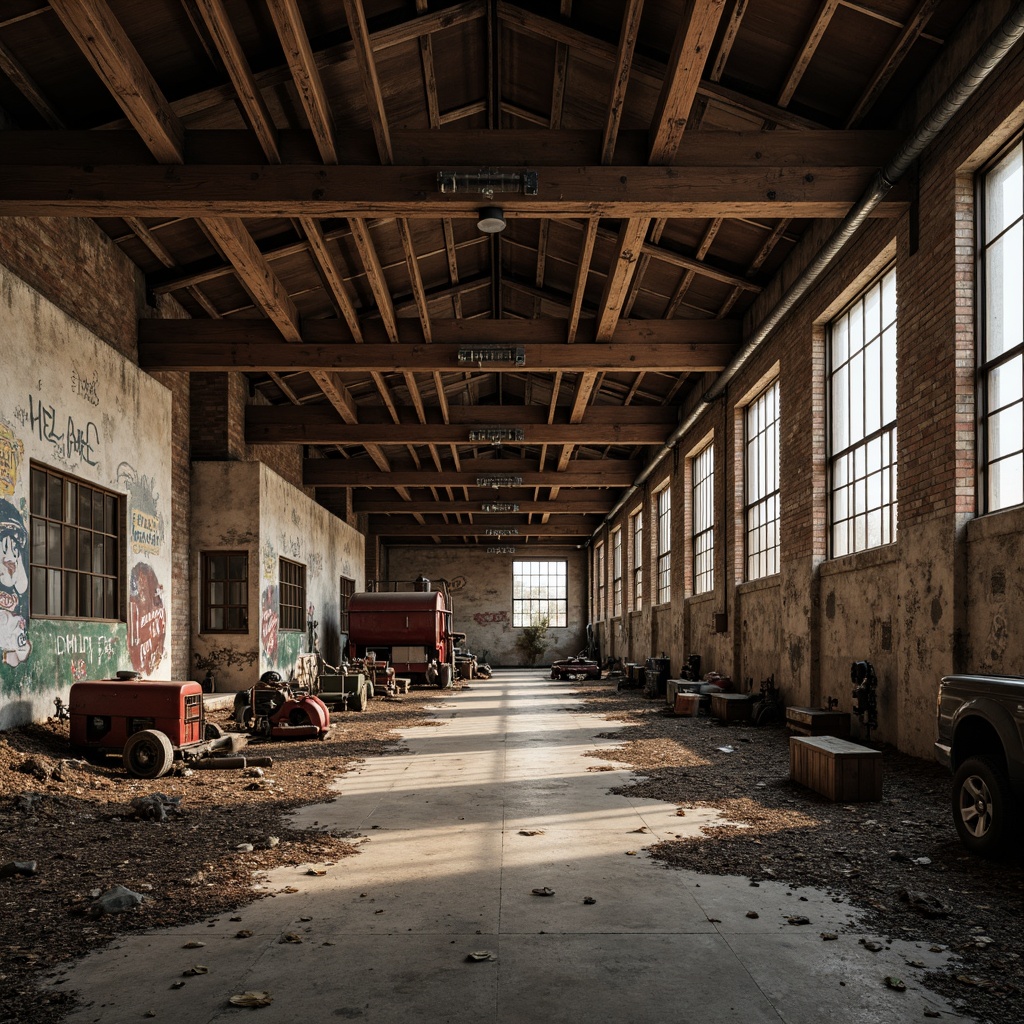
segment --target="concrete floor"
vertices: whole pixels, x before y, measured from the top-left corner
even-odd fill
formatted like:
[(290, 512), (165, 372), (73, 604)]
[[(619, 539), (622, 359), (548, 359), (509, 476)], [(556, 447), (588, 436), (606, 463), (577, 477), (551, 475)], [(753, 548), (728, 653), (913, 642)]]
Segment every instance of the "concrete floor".
[[(445, 725), (418, 727), (406, 733), (409, 751), (373, 760), (337, 781), (338, 800), (298, 813), (299, 826), (369, 836), (359, 855), (334, 865), (307, 865), (275, 871), (265, 887), (275, 895), (215, 921), (133, 937), (92, 955), (61, 977), (88, 1005), (71, 1020), (121, 1024), (148, 1016), (176, 1024), (208, 1024), (255, 1012), (257, 1024), (340, 1019), (394, 1024), (446, 1022), (642, 1024), (673, 1021), (815, 1024), (824, 1019), (882, 1024), (922, 1019), (925, 1009), (960, 1020), (939, 996), (923, 988), (911, 959), (935, 966), (945, 959), (923, 945), (898, 943), (875, 954), (862, 947), (854, 911), (823, 893), (667, 869), (645, 856), (643, 846), (717, 820), (713, 811), (676, 816), (674, 805), (607, 794), (630, 773), (586, 771), (601, 763), (581, 753), (611, 743), (595, 736), (615, 727), (592, 714), (571, 713), (570, 685), (548, 681), (540, 671), (503, 671), (463, 692), (439, 696), (436, 715)], [(241, 1011), (226, 1003), (231, 993), (269, 989), (275, 1001), (257, 1011)], [(196, 962), (210, 971), (170, 988)], [(904, 979), (906, 993), (885, 988), (887, 974)], [(492, 951), (493, 961), (466, 962), (468, 952)], [(789, 926), (787, 916), (809, 916), (809, 926)], [(822, 931), (838, 931), (839, 941), (822, 942)], [(532, 894), (540, 886), (556, 890), (550, 898)], [(279, 941), (289, 931), (301, 937), (301, 943)], [(191, 939), (207, 944), (200, 950), (182, 948)]]

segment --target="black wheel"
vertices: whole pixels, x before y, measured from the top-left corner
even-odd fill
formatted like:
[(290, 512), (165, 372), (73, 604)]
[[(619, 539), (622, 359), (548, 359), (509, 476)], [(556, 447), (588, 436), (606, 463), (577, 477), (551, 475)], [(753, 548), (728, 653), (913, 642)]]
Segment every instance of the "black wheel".
[(154, 730), (143, 730), (131, 735), (125, 745), (122, 757), (124, 767), (129, 774), (137, 778), (156, 779), (166, 774), (173, 762), (173, 749), (169, 739), (164, 733)]
[(225, 734), (224, 730), (216, 723), (207, 722), (204, 726), (204, 740), (209, 741), (223, 738)]
[(451, 688), (453, 684), (453, 669), (451, 664), (443, 664), (439, 666), (438, 682), (437, 684), (439, 688), (446, 689)]
[(299, 707), (295, 707), (289, 713), (288, 720), (290, 725), (294, 727), (310, 725), (311, 721), (308, 713), (305, 708)]
[(360, 687), (356, 691), (347, 693), (346, 710), (356, 711), (360, 712), (365, 710), (366, 702), (366, 698), (364, 689)]
[(1007, 778), (993, 763), (984, 758), (973, 757), (964, 761), (954, 775), (951, 796), (954, 823), (962, 844), (973, 853), (987, 855), (997, 852), (1009, 839), (1013, 830), (1013, 800)]

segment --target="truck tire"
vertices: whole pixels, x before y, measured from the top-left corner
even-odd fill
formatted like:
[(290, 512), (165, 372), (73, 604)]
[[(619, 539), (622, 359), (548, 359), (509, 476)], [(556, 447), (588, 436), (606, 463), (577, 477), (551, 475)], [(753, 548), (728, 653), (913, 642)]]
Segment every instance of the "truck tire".
[(142, 730), (131, 735), (124, 746), (122, 759), (125, 770), (131, 775), (138, 778), (157, 779), (166, 774), (173, 762), (174, 753), (169, 738), (163, 733), (156, 730)]
[(1002, 771), (986, 758), (972, 756), (959, 766), (953, 778), (951, 800), (954, 824), (961, 842), (970, 852), (981, 855), (996, 854), (1009, 841), (1014, 829), (1014, 803), (1008, 780)]
[(453, 682), (453, 672), (452, 665), (448, 664), (443, 664), (439, 666), (437, 684), (439, 688), (445, 689), (452, 688)]

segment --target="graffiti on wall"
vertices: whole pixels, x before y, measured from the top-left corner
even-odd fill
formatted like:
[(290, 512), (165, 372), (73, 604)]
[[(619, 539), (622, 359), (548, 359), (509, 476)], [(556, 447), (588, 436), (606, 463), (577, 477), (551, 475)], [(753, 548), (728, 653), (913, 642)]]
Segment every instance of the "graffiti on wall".
[(262, 574), (264, 579), (271, 580), (276, 580), (277, 576), (277, 558), (273, 548), (269, 542), (264, 542), (262, 550)]
[(19, 470), (23, 460), (25, 451), (23, 442), (15, 436), (13, 427), (5, 421), (0, 418), (0, 496), (13, 496), (16, 487)]
[(146, 676), (151, 676), (158, 668), (162, 660), (166, 638), (166, 611), (163, 600), (163, 590), (153, 569), (148, 563), (140, 562), (132, 568), (129, 584), (128, 644), (129, 654), (133, 668)]
[(71, 392), (83, 398), (90, 404), (94, 406), (99, 405), (99, 382), (98, 371), (94, 370), (91, 378), (82, 373), (76, 367), (71, 370)]
[(278, 611), (278, 588), (276, 584), (271, 584), (265, 588), (262, 599), (260, 623), (260, 640), (267, 662), (272, 665), (277, 662), (279, 616)]
[(254, 650), (240, 650), (226, 646), (215, 648), (210, 648), (205, 655), (196, 652), (194, 656), (198, 672), (213, 671), (230, 668), (238, 665), (251, 668), (257, 660), (259, 654)]
[(481, 626), (489, 624), (507, 623), (509, 618), (507, 610), (489, 612), (477, 612), (472, 616), (477, 625)]
[(52, 454), (55, 460), (65, 465), (80, 462), (97, 467), (99, 460), (100, 437), (98, 425), (90, 419), (76, 421), (71, 413), (64, 415), (54, 406), (30, 394), (28, 398), (28, 409), (20, 408), (14, 413), (20, 423), (41, 441), (52, 445)]
[(449, 592), (454, 593), (463, 590), (467, 585), (467, 579), (465, 575), (457, 575), (449, 583)]
[(128, 494), (130, 511), (129, 534), (129, 544), (132, 554), (159, 555), (164, 539), (164, 520), (159, 508), (159, 497), (155, 492), (153, 479), (145, 475), (140, 475), (130, 463), (122, 462), (118, 465), (116, 477), (117, 487)]
[(10, 501), (5, 498), (0, 500), (0, 661), (10, 667), (17, 667), (26, 661), (31, 651), (31, 643), (28, 636), (29, 604), (26, 559), (28, 535), (22, 515)]

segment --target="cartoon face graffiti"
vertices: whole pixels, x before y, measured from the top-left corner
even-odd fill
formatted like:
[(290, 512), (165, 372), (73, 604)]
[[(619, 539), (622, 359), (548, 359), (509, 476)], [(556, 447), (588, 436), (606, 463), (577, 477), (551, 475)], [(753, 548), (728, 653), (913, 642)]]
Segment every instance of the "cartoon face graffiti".
[(0, 663), (14, 667), (24, 662), (32, 649), (27, 634), (28, 606), (28, 577), (25, 561), (27, 534), (21, 514), (12, 503), (5, 499), (0, 499)]
[(162, 660), (166, 638), (166, 611), (162, 596), (163, 590), (152, 567), (146, 563), (139, 563), (131, 570), (129, 592), (128, 648), (133, 668), (147, 677), (157, 670)]

